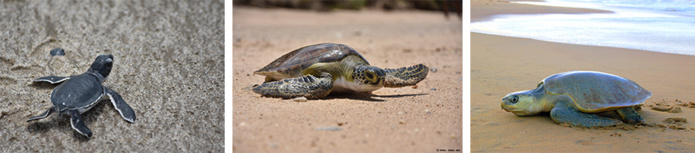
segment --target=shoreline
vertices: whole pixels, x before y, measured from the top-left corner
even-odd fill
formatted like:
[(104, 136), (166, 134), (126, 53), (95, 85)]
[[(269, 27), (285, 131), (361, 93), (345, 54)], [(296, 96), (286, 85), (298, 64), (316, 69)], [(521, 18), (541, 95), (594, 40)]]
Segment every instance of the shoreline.
[(612, 11), (595, 9), (578, 8), (564, 7), (555, 7), (535, 5), (525, 4), (509, 3), (512, 1), (532, 1), (530, 0), (511, 0), (508, 2), (498, 2), (491, 0), (476, 0), (471, 2), (471, 22), (476, 22), (490, 20), (493, 16), (497, 15), (512, 14), (547, 14), (552, 13), (571, 14), (594, 13), (613, 13)]
[[(689, 16), (671, 16), (670, 12), (647, 10), (643, 8), (622, 8), (609, 5), (598, 5), (591, 3), (575, 4), (579, 6), (586, 4), (585, 8), (568, 8), (574, 6), (569, 4), (549, 2), (540, 2), (532, 4), (521, 3), (527, 1), (515, 1), (520, 3), (474, 3), (472, 10), (471, 32), (533, 39), (552, 42), (574, 44), (632, 49), (683, 55), (695, 56), (690, 40), (694, 38), (695, 33), (687, 30), (676, 30), (680, 27), (685, 26), (695, 19)], [(569, 7), (562, 7), (558, 5), (564, 5)]]

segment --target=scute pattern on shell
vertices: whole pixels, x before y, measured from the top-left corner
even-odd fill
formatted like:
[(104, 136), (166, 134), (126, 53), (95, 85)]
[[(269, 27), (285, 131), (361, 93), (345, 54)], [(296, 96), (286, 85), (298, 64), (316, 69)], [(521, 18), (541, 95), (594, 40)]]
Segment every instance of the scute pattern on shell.
[(286, 54), (275, 60), (266, 66), (255, 72), (271, 72), (273, 71), (285, 74), (288, 74), (295, 70), (301, 70), (306, 68), (318, 62), (327, 62), (336, 61), (345, 57), (349, 55), (356, 55), (363, 59), (365, 59), (358, 52), (348, 46), (341, 44), (324, 43), (322, 44), (307, 46), (298, 49)]
[(563, 94), (571, 97), (578, 108), (591, 111), (600, 111), (600, 110), (612, 107), (624, 107), (637, 105), (639, 104), (651, 96), (651, 93), (636, 83), (630, 80), (614, 75), (605, 73), (597, 72), (576, 71), (574, 72), (562, 73), (550, 76), (544, 80), (544, 86), (547, 91), (552, 94)]

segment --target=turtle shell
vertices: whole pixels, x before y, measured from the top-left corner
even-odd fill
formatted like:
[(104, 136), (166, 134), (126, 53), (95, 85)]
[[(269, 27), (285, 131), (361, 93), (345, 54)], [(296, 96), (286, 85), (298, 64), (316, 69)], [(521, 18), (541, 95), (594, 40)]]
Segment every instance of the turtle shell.
[(551, 95), (567, 95), (573, 100), (576, 107), (580, 110), (586, 112), (600, 112), (613, 109), (638, 105), (651, 96), (651, 93), (636, 83), (628, 79), (614, 75), (600, 72), (584, 71), (573, 71), (553, 75), (544, 79), (542, 83), (547, 93)]
[(254, 73), (268, 76), (277, 76), (280, 78), (284, 78), (302, 76), (301, 71), (316, 63), (338, 61), (350, 55), (354, 55), (360, 58), (368, 65), (367, 61), (356, 51), (350, 47), (342, 44), (322, 43), (324, 44), (320, 44), (303, 47), (286, 54), (280, 57), (261, 69), (254, 72)]
[(51, 100), (54, 105), (61, 111), (68, 109), (69, 110), (77, 110), (82, 113), (90, 108), (95, 105), (98, 100), (101, 99), (104, 94), (104, 88), (96, 77), (90, 75), (90, 74), (85, 73), (83, 74), (69, 77), (70, 79), (57, 86), (53, 91), (51, 95)]

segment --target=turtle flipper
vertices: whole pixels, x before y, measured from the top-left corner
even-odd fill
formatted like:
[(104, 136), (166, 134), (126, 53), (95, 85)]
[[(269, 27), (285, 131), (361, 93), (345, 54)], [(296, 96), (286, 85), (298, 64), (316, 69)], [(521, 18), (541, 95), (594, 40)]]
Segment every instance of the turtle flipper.
[(626, 107), (615, 110), (619, 116), (620, 116), (622, 121), (629, 124), (639, 124), (645, 121), (644, 120), (640, 115), (639, 115), (635, 109), (635, 107)]
[(52, 107), (50, 108), (46, 111), (40, 115), (31, 117), (27, 120), (25, 121), (27, 122), (39, 119), (42, 119), (47, 117), (53, 113), (54, 111), (55, 113), (55, 107)]
[(615, 125), (619, 125), (623, 123), (620, 120), (604, 117), (599, 116), (595, 114), (583, 113), (574, 108), (569, 106), (562, 102), (558, 102), (555, 106), (550, 113), (552, 119), (558, 124), (565, 123), (569, 124), (573, 126), (584, 127), (610, 126)]
[(47, 77), (42, 77), (34, 80), (31, 82), (48, 82), (52, 84), (55, 84), (60, 83), (69, 79), (70, 79), (70, 77), (66, 77), (50, 76), (45, 76)]
[(396, 87), (411, 86), (416, 84), (421, 81), (427, 76), (429, 69), (428, 67), (422, 64), (412, 66), (408, 67), (404, 67), (396, 69), (391, 69), (387, 68), (383, 70), (386, 72), (384, 87)]
[(89, 129), (84, 123), (84, 121), (81, 116), (77, 110), (66, 110), (66, 114), (67, 113), (71, 116), (70, 121), (72, 128), (78, 132), (79, 133), (85, 136), (90, 137), (92, 136), (92, 132)]
[(332, 75), (328, 73), (322, 73), (319, 79), (312, 75), (303, 76), (303, 77), (292, 78), (269, 82), (254, 86), (253, 91), (267, 97), (296, 98), (294, 97), (305, 97), (309, 99), (314, 99), (321, 98), (327, 96), (331, 92), (333, 85), (332, 79)]
[(106, 88), (106, 93), (110, 98), (110, 100), (116, 110), (120, 113), (121, 117), (127, 121), (132, 123), (136, 120), (136, 116), (133, 110), (122, 98), (118, 93), (108, 88)]

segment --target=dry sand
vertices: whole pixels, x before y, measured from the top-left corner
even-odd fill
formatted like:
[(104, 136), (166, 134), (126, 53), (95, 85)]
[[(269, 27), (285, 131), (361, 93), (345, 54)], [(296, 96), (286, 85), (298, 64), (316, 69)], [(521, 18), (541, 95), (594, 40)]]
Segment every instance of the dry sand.
[[(695, 56), (677, 55), (625, 49), (564, 44), (525, 39), (471, 33), (471, 152), (692, 152), (695, 148), (695, 109), (688, 103), (695, 100), (693, 92), (695, 88)], [(643, 126), (624, 125), (610, 128), (589, 129), (561, 126), (553, 122), (547, 114), (530, 117), (518, 117), (501, 109), (500, 104), (502, 97), (511, 92), (532, 89), (542, 79), (553, 74), (573, 70), (589, 70), (607, 72), (628, 78), (636, 82), (653, 93), (653, 96), (644, 102), (645, 106), (640, 113), (649, 125)], [(472, 18), (484, 19), (501, 10), (508, 10), (500, 12), (525, 12), (525, 9), (539, 7), (516, 4), (512, 5), (493, 3), (473, 3)], [(679, 106), (682, 111), (678, 113), (671, 113), (651, 110), (659, 105)], [(662, 122), (668, 118), (685, 118), (690, 122), (679, 125)], [(540, 10), (560, 10), (557, 8), (546, 7)]]
[[(234, 7), (233, 42), (233, 151), (240, 152), (434, 152), (438, 149), (462, 149), (462, 85), (462, 36), (461, 21), (457, 19), (447, 20), (438, 12), (405, 11), (407, 12), (357, 11), (318, 12), (282, 9), (266, 9)], [(362, 54), (374, 66), (393, 68), (413, 65), (421, 63), (435, 69), (415, 88), (386, 88), (375, 91), (371, 94), (331, 95), (325, 99), (303, 102), (263, 97), (251, 91), (250, 87), (263, 82), (264, 77), (253, 73), (282, 55), (300, 47), (325, 42), (341, 43), (352, 47)], [(325, 128), (334, 130), (319, 130)]]
[[(0, 128), (0, 152), (218, 152), (224, 151), (223, 105), (224, 67), (223, 53), (224, 43), (223, 1), (190, 2), (178, 1), (117, 1), (96, 2), (62, 1), (3, 1), (0, 5), (0, 53)], [(53, 86), (26, 86), (27, 82), (39, 77), (51, 75), (65, 76), (83, 73), (99, 54), (113, 54), (115, 58), (114, 69), (103, 84), (119, 93), (135, 111), (138, 120), (133, 123), (125, 122), (107, 99), (83, 115), (87, 125), (93, 132), (91, 139), (86, 139), (70, 128), (69, 117), (57, 115), (33, 122), (24, 122), (31, 116), (38, 115), (52, 106), (49, 99)], [(50, 50), (57, 47), (66, 49), (66, 55), (52, 59), (51, 67), (47, 66)]]

